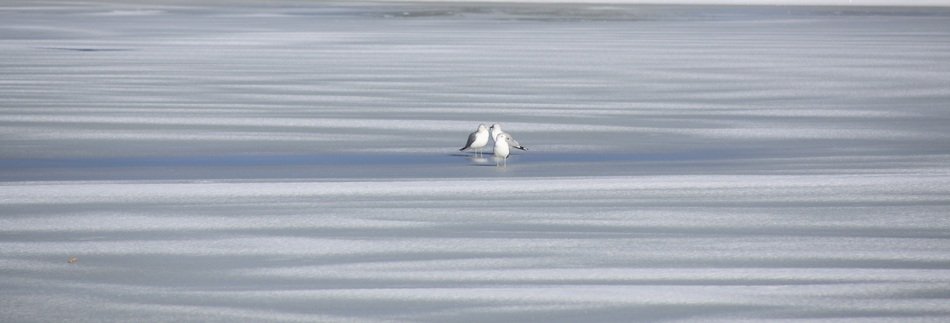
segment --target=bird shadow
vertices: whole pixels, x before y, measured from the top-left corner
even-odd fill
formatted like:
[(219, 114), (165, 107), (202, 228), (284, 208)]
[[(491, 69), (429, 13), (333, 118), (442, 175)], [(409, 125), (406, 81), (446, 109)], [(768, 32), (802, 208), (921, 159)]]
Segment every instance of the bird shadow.
[(485, 155), (479, 156), (474, 153), (452, 153), (448, 156), (457, 157), (464, 157), (471, 162), (470, 166), (495, 166), (493, 155), (487, 154), (489, 155)]

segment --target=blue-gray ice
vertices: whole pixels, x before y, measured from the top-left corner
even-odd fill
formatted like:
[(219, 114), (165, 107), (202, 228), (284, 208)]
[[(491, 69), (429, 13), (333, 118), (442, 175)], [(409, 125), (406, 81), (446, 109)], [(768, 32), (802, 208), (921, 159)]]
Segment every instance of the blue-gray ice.
[[(565, 322), (628, 321), (950, 321), (950, 10), (934, 8), (635, 6), (629, 5), (348, 3), (304, 1), (172, 2), (117, 1), (39, 2), (23, 0), (0, 3), (0, 322), (252, 321)], [(532, 150), (513, 150), (507, 168), (456, 151), (474, 124), (499, 120)]]

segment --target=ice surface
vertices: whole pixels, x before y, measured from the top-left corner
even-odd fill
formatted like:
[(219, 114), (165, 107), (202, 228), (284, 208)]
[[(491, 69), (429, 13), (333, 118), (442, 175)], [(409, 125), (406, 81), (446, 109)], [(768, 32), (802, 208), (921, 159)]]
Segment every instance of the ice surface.
[[(0, 6), (0, 321), (384, 321), (585, 322), (608, 321), (948, 321), (950, 315), (950, 73), (950, 10), (937, 8), (669, 6), (607, 4), (381, 3), (202, 1), (3, 2)], [(515, 152), (506, 169), (457, 151), (476, 124), (499, 122), (532, 150)]]

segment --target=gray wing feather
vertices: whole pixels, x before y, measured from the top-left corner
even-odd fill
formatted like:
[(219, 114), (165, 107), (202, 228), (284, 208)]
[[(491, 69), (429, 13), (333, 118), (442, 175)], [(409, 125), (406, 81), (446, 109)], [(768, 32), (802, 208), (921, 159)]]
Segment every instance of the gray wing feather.
[(509, 146), (522, 150), (528, 150), (524, 147), (512, 137), (509, 143)]
[(477, 135), (477, 132), (474, 132), (469, 135), (466, 145), (463, 148), (459, 149), (461, 151), (470, 148), (476, 139)]

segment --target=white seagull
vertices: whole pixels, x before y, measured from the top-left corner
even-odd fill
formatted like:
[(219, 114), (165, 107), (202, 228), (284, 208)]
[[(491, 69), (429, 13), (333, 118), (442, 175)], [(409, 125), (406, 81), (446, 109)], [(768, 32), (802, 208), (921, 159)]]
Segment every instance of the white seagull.
[(513, 140), (508, 134), (504, 133), (500, 133), (497, 138), (495, 138), (493, 151), (496, 161), (496, 166), (499, 166), (498, 160), (501, 159), (503, 162), (503, 166), (507, 167), (507, 158), (509, 157), (510, 153), (509, 145)]
[(490, 128), (490, 132), (491, 138), (497, 142), (497, 138), (500, 134), (504, 134), (508, 135), (509, 139), (507, 142), (510, 146), (522, 150), (528, 150), (519, 143), (509, 134), (504, 132), (501, 128), (499, 124), (493, 124)]
[(488, 145), (489, 137), (489, 132), (484, 124), (480, 124), (475, 132), (471, 133), (468, 137), (467, 143), (458, 151), (462, 151), (468, 149), (472, 149), (476, 150), (477, 154), (481, 156), (481, 149)]

